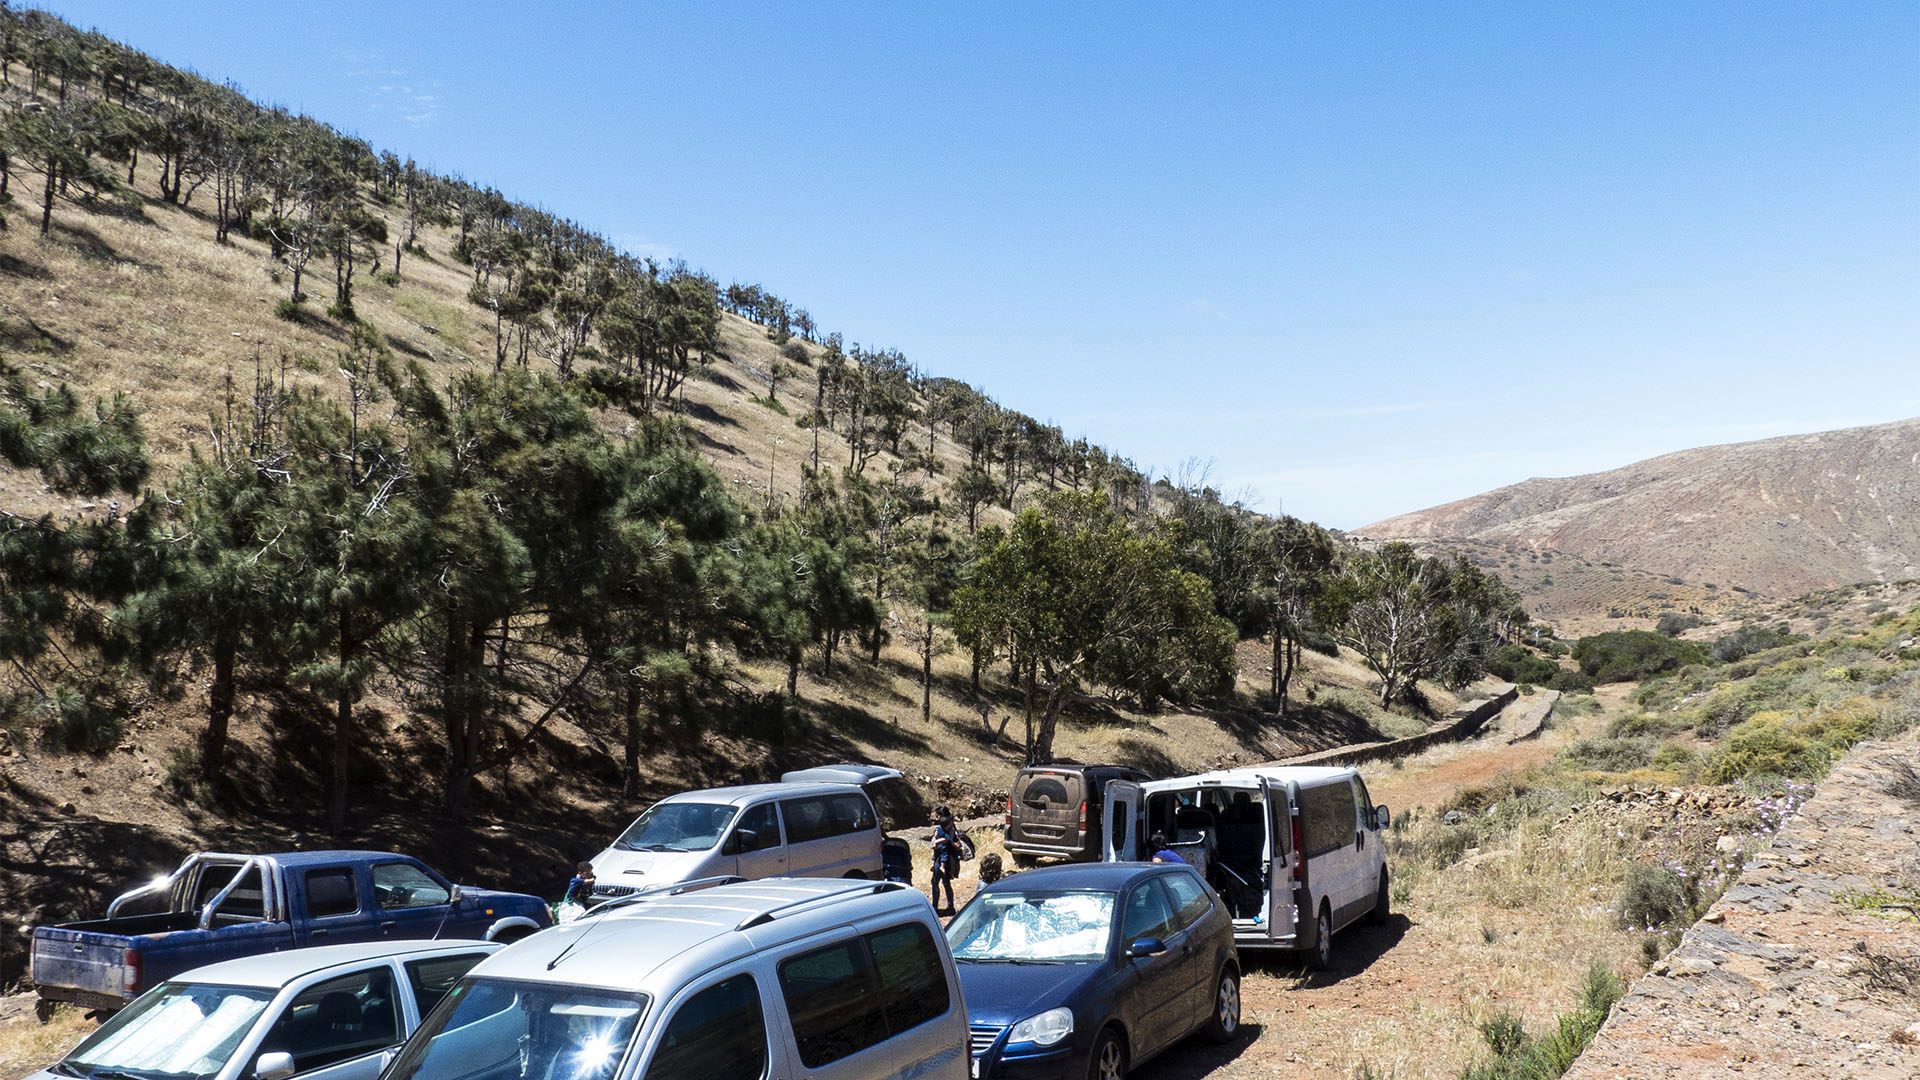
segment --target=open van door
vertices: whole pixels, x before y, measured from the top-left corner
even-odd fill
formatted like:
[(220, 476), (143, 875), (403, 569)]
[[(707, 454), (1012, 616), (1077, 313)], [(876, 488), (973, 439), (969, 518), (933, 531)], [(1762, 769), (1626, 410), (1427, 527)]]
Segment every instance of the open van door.
[(1105, 785), (1103, 796), (1103, 822), (1102, 861), (1140, 861), (1143, 857), (1140, 850), (1139, 823), (1143, 810), (1144, 796), (1140, 785), (1129, 781), (1111, 780)]
[(1297, 785), (1290, 783), (1281, 784), (1262, 777), (1260, 782), (1264, 804), (1267, 810), (1268, 855), (1265, 861), (1267, 901), (1265, 913), (1269, 937), (1275, 939), (1292, 938), (1296, 933), (1297, 906), (1294, 899), (1294, 863), (1301, 855), (1294, 850), (1292, 819), (1298, 792)]

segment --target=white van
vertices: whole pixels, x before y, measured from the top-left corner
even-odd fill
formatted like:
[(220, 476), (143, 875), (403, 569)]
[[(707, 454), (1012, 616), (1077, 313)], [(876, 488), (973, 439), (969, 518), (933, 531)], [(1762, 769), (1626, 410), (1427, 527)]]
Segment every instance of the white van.
[(1108, 862), (1150, 859), (1149, 838), (1159, 835), (1214, 886), (1233, 916), (1238, 948), (1280, 948), (1303, 951), (1313, 965), (1324, 967), (1330, 959), (1332, 933), (1363, 917), (1384, 918), (1389, 910), (1390, 885), (1381, 833), (1390, 821), (1388, 807), (1371, 805), (1362, 777), (1350, 767), (1255, 767), (1143, 783), (1109, 782), (1105, 796), (1106, 829), (1103, 856)]
[(846, 783), (772, 783), (683, 792), (651, 805), (610, 846), (591, 859), (597, 878), (592, 898), (597, 902), (627, 896), (645, 887), (713, 877), (765, 878), (778, 876), (882, 879), (884, 868), (882, 849), (884, 835), (872, 801), (861, 785)]
[(448, 993), (383, 1075), (388, 1080), (445, 1080), (452, 1077), (527, 1080), (670, 1080), (777, 1077), (829, 1080), (967, 1080), (969, 1069), (967, 1012), (952, 955), (927, 897), (895, 883), (777, 880), (729, 883), (691, 882), (605, 905), (587, 916), (512, 944), (479, 964)]

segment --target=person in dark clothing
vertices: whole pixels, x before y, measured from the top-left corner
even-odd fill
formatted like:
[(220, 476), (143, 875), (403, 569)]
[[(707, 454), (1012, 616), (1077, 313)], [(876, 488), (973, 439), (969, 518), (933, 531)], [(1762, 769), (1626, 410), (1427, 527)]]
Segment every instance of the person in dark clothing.
[(1163, 833), (1155, 832), (1149, 838), (1149, 847), (1153, 849), (1151, 861), (1159, 863), (1186, 863), (1185, 859), (1177, 852), (1168, 847), (1167, 839)]
[[(952, 914), (956, 907), (952, 883), (953, 879), (958, 876), (960, 859), (960, 838), (951, 812), (944, 806), (938, 806), (933, 813), (934, 830), (931, 898), (937, 909), (946, 914)], [(946, 898), (945, 908), (940, 907), (940, 894), (944, 887)]]
[(596, 881), (595, 872), (590, 862), (582, 861), (577, 864), (575, 873), (568, 884), (561, 903), (573, 903), (585, 906), (589, 903)]

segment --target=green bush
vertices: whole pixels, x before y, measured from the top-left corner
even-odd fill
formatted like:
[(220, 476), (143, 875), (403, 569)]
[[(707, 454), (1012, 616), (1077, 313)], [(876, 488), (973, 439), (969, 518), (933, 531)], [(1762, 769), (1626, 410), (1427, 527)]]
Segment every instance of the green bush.
[(1488, 659), (1486, 669), (1489, 673), (1507, 681), (1518, 683), (1547, 684), (1561, 671), (1558, 665), (1533, 653), (1524, 646), (1516, 644), (1508, 644), (1497, 649)]
[(1776, 627), (1745, 625), (1717, 639), (1713, 644), (1711, 651), (1713, 658), (1723, 663), (1728, 663), (1739, 660), (1755, 653), (1795, 643), (1800, 640), (1788, 632), (1787, 625), (1783, 623)]
[(1622, 928), (1659, 928), (1691, 921), (1692, 901), (1688, 884), (1677, 872), (1664, 865), (1637, 863), (1631, 865), (1616, 901), (1616, 920)]
[(1645, 713), (1634, 713), (1618, 717), (1609, 723), (1606, 733), (1608, 737), (1617, 739), (1624, 738), (1647, 737), (1663, 738), (1684, 729), (1687, 725), (1671, 715), (1660, 715)]
[(1704, 621), (1700, 616), (1669, 611), (1661, 614), (1656, 624), (1656, 632), (1669, 636), (1676, 637), (1687, 630), (1703, 625)]
[(1655, 768), (1667, 771), (1684, 773), (1690, 771), (1697, 762), (1697, 756), (1694, 751), (1679, 742), (1668, 740), (1661, 743), (1652, 757), (1651, 765)]
[(1611, 631), (1582, 638), (1576, 643), (1572, 655), (1583, 673), (1599, 683), (1635, 681), (1677, 670), (1686, 664), (1706, 662), (1707, 654), (1699, 645), (1669, 637), (1655, 631)]
[(1546, 684), (1548, 688), (1558, 690), (1564, 693), (1576, 693), (1587, 694), (1592, 692), (1596, 686), (1595, 680), (1581, 671), (1564, 669), (1557, 672)]
[(1560, 757), (1563, 762), (1574, 768), (1594, 771), (1625, 772), (1651, 765), (1653, 752), (1652, 739), (1642, 738), (1592, 738), (1573, 743), (1561, 751)]
[(1550, 1080), (1562, 1076), (1589, 1044), (1623, 994), (1624, 983), (1601, 965), (1595, 963), (1589, 970), (1576, 1008), (1558, 1017), (1552, 1029), (1537, 1038), (1527, 1034), (1517, 1019), (1506, 1013), (1483, 1024), (1480, 1028), (1493, 1056), (1473, 1063), (1460, 1073), (1461, 1080)]
[(1832, 755), (1827, 746), (1804, 737), (1787, 726), (1784, 713), (1762, 712), (1741, 723), (1731, 731), (1722, 746), (1712, 754), (1703, 772), (1703, 777), (1708, 783), (1723, 784), (1742, 779), (1766, 776), (1809, 778), (1822, 774), (1831, 763)]
[(71, 688), (61, 687), (38, 697), (29, 710), (39, 725), (42, 743), (49, 749), (58, 752), (98, 752), (108, 749), (119, 740), (123, 729), (119, 718), (87, 694)]

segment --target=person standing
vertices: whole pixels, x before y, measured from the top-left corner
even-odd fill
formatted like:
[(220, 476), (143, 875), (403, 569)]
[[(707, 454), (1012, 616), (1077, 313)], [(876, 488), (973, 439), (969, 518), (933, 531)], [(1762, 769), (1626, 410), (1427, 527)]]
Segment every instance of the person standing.
[[(934, 830), (931, 897), (938, 912), (952, 915), (956, 907), (952, 882), (959, 872), (960, 854), (960, 839), (951, 811), (943, 805), (935, 808), (933, 815)], [(946, 902), (943, 910), (940, 904), (941, 891), (944, 887)]]

